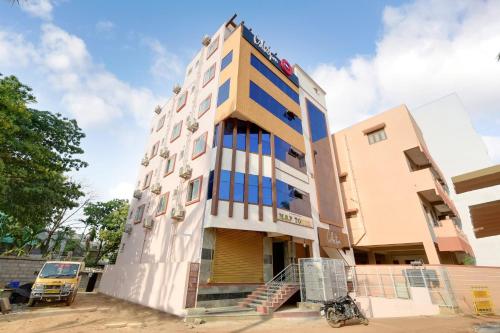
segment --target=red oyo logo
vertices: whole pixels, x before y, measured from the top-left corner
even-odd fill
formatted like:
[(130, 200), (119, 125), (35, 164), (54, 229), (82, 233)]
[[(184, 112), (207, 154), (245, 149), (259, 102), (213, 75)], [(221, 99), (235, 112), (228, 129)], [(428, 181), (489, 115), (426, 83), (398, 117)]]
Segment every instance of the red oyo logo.
[(287, 60), (283, 59), (281, 59), (280, 62), (280, 66), (283, 72), (288, 76), (292, 75), (293, 73), (293, 68)]

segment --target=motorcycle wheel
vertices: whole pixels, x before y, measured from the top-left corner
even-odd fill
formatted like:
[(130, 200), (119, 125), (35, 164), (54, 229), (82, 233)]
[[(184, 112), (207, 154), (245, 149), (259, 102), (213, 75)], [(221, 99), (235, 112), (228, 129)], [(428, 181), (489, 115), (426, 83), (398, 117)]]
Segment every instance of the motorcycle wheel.
[(326, 314), (326, 319), (329, 325), (334, 328), (339, 328), (341, 327), (343, 322), (337, 317), (333, 309), (329, 309), (327, 313)]

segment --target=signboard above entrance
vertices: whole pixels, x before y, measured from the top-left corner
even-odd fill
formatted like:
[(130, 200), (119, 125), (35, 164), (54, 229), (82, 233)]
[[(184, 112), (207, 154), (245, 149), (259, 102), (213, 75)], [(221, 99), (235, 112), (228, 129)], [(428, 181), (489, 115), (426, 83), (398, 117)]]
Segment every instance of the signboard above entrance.
[(279, 209), (277, 211), (277, 220), (293, 224), (307, 227), (311, 228), (313, 227), (312, 220), (311, 218), (299, 215), (285, 210)]
[(299, 83), (298, 77), (293, 73), (293, 68), (287, 60), (283, 59), (279, 59), (276, 54), (271, 52), (271, 48), (267, 45), (265, 41), (256, 35), (249, 29), (243, 25), (242, 33), (244, 38), (262, 54), (294, 84), (298, 87)]

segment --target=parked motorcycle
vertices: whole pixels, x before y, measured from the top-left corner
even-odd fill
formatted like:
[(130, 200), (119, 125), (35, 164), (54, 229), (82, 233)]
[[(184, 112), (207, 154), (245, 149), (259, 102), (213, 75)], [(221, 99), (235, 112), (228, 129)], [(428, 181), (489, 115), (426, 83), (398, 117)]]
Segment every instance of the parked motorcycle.
[(321, 315), (325, 317), (328, 323), (331, 327), (338, 328), (345, 324), (346, 321), (352, 319), (359, 319), (360, 323), (364, 325), (368, 325), (369, 321), (361, 312), (352, 298), (348, 295), (342, 296), (332, 301), (326, 302), (324, 304), (321, 308)]

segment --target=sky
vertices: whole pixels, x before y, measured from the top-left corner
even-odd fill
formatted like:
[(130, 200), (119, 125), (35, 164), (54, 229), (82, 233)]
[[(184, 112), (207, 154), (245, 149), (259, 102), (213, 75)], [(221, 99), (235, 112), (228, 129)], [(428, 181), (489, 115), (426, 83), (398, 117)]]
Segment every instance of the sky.
[(176, 82), (182, 83), (186, 66), (200, 48), (202, 35), (214, 33), (234, 13), (270, 44), (280, 57), (301, 65), (326, 90), (331, 130), (339, 130), (396, 105), (405, 104), (411, 109), (452, 93), (457, 93), (471, 117), (474, 126), (483, 139), (494, 162), (500, 163), (500, 63), (496, 58), (500, 50), (500, 1), (430, 0), (400, 1), (273, 1), (272, 7), (263, 1), (137, 1), (20, 0), (20, 5), (4, 0), (0, 0), (0, 74), (14, 75), (33, 88), (38, 101), (33, 107), (59, 113), (76, 119), (87, 135), (82, 144), (89, 167), (74, 175), (96, 199), (130, 198), (144, 151), (154, 107), (167, 101)]

